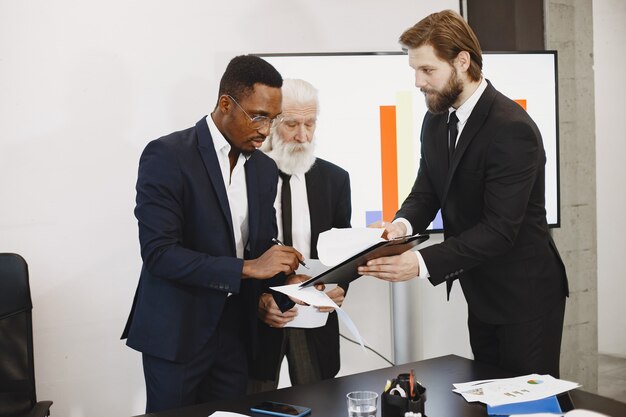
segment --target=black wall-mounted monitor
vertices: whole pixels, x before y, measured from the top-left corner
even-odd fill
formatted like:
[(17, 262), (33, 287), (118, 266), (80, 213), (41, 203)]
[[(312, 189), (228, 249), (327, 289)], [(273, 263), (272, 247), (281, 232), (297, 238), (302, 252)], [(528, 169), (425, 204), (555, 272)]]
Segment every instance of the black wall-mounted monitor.
[[(303, 78), (319, 89), (320, 111), (316, 133), (316, 154), (346, 169), (350, 174), (352, 189), (352, 226), (361, 227), (380, 219), (389, 221), (412, 187), (417, 171), (420, 156), (419, 137), (423, 118), (427, 110), (422, 93), (415, 87), (413, 70), (409, 67), (407, 54), (400, 52), (373, 52), (369, 53), (316, 53), (258, 54), (275, 66), (284, 78)], [(548, 224), (552, 227), (560, 226), (559, 193), (557, 59), (555, 51), (490, 53), (483, 53), (483, 73), (495, 88), (524, 107), (537, 124), (542, 134), (547, 157), (546, 170), (546, 207)], [(428, 231), (441, 231), (443, 226), (439, 214)]]

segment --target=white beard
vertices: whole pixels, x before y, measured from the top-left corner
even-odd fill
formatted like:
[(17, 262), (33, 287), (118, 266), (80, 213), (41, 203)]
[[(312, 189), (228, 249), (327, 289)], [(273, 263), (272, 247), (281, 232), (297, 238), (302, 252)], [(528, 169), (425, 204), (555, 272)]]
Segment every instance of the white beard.
[(273, 139), (271, 144), (272, 149), (266, 154), (274, 160), (281, 171), (289, 175), (306, 174), (313, 165), (315, 161), (314, 148), (315, 148), (314, 141), (304, 143), (294, 142), (285, 143), (277, 134)]

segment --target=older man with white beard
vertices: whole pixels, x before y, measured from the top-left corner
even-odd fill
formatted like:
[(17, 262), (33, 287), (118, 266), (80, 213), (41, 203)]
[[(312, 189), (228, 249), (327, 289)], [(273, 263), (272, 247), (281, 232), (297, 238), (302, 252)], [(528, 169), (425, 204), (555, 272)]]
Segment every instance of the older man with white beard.
[[(321, 232), (334, 228), (350, 228), (351, 208), (350, 178), (347, 171), (314, 155), (315, 128), (319, 111), (317, 90), (307, 81), (295, 79), (285, 79), (282, 88), (283, 99), (281, 116), (276, 120), (266, 141), (261, 149), (275, 161), (280, 171), (277, 196), (275, 203), (278, 227), (278, 238), (287, 245), (295, 247), (307, 258), (317, 259), (317, 239)], [(339, 342), (339, 331), (337, 314), (331, 311), (325, 326), (310, 329), (283, 327), (297, 315), (297, 306), (284, 312), (279, 309), (270, 292), (261, 294), (258, 304), (258, 317), (265, 325), (259, 325), (259, 344), (257, 356), (250, 364), (248, 391), (252, 393), (277, 389), (282, 359), (287, 356), (291, 385), (305, 384), (334, 377), (340, 369)], [(338, 286), (326, 292), (338, 305), (342, 304), (347, 287)]]

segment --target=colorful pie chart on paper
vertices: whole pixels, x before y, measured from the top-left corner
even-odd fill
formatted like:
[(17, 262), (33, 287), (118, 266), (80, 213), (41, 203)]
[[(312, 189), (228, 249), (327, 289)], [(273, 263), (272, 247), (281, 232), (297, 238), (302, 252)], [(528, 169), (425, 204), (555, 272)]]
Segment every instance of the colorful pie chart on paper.
[(532, 379), (530, 380), (528, 380), (527, 383), (533, 385), (537, 385), (543, 383), (543, 381), (542, 380)]

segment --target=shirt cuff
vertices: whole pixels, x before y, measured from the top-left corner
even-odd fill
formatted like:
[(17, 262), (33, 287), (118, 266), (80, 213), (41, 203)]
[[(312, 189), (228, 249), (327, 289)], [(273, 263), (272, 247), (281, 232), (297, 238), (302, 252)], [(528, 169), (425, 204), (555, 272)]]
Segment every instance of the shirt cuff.
[(401, 223), (405, 225), (406, 229), (406, 235), (408, 236), (412, 236), (412, 226), (409, 221), (404, 218), (398, 218), (392, 221), (394, 222), (391, 223)]
[(418, 278), (421, 279), (426, 279), (430, 277), (427, 267), (423, 258), (419, 251), (415, 251), (414, 253), (416, 254), (418, 260), (419, 266), (419, 271)]

